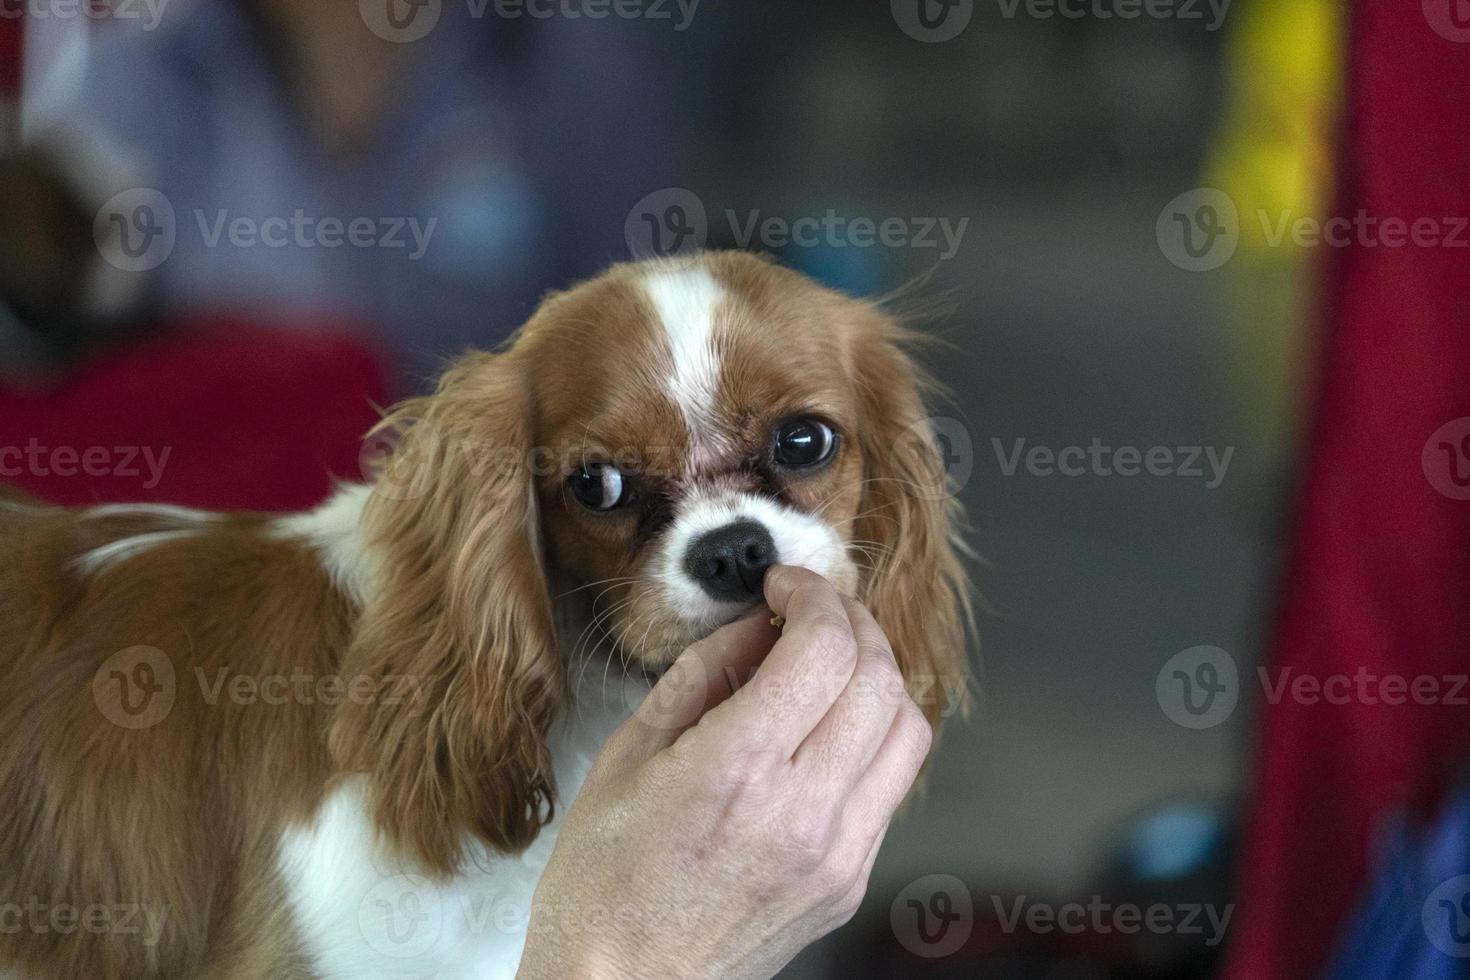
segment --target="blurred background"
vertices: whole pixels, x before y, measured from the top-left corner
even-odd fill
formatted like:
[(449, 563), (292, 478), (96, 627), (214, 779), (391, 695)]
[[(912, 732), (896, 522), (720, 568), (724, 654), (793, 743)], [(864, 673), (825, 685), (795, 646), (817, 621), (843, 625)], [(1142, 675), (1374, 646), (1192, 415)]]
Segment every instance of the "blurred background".
[[(130, 499), (281, 510), (312, 505), (335, 477), (359, 477), (358, 438), (383, 403), (422, 388), (458, 350), (502, 341), (547, 292), (628, 257), (705, 246), (759, 249), (846, 291), (899, 298), (951, 345), (930, 364), (953, 394), (935, 413), (982, 560), (977, 711), (947, 728), (927, 789), (890, 832), (862, 914), (790, 967), (790, 977), (1197, 978), (1222, 974), (1227, 953), (1284, 942), (1281, 928), (1251, 930), (1240, 880), (1266, 684), (1254, 681), (1276, 642), (1325, 318), (1329, 248), (1291, 231), (1340, 203), (1349, 12), (1335, 0), (902, 0), (891, 3), (537, 0), (0, 0), (4, 157), (0, 167), (0, 446), (20, 447), (2, 478), (64, 503)], [(1340, 845), (1353, 872), (1325, 890), (1304, 958), (1240, 959), (1235, 976), (1288, 976), (1326, 962), (1369, 879), (1366, 817), (1348, 840), (1322, 824), (1298, 829)], [(1443, 22), (1411, 12), (1424, 46), (1464, 71), (1466, 10), (1447, 3)], [(1261, 919), (1279, 920), (1280, 895), (1260, 899)], [(126, 470), (124, 448), (155, 464)]]

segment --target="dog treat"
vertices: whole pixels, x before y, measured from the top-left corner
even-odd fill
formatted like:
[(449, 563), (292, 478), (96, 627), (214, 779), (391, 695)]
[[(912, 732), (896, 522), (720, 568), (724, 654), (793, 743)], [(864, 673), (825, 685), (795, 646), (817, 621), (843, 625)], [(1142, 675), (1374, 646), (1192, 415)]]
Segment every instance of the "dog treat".
[(770, 619), (770, 624), (775, 627), (779, 628), (784, 627), (785, 620), (784, 616), (777, 614)]

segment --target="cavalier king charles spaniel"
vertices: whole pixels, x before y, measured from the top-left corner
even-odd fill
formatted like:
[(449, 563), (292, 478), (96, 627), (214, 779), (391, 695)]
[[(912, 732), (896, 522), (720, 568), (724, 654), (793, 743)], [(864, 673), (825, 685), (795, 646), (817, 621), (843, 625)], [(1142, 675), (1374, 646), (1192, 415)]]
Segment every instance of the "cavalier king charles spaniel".
[(525, 938), (530, 900), (560, 822), (606, 736), (631, 713), (648, 681), (690, 644), (761, 603), (763, 571), (777, 562), (809, 567), (867, 605), (888, 635), (912, 695), (935, 725), (964, 698), (968, 588), (958, 555), (957, 512), (904, 328), (875, 304), (847, 297), (751, 254), (718, 253), (626, 264), (547, 300), (502, 351), (463, 356), (428, 395), (398, 405), (369, 439), (366, 485), (344, 485), (314, 512), (291, 516), (209, 513), (155, 503), (60, 509), (2, 490), (0, 494), (0, 889), (0, 979), (457, 977), (512, 976)]

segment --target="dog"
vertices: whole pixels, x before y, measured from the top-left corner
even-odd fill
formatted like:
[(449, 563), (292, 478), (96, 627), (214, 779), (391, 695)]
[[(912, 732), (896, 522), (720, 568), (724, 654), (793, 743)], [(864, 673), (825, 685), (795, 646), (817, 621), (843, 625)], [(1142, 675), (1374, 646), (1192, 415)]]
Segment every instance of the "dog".
[(0, 499), (0, 790), (0, 976), (8, 980), (169, 977), (217, 980), (514, 975), (531, 902), (560, 820), (602, 744), (647, 690), (646, 673), (664, 668), (688, 645), (760, 604), (763, 572), (775, 562), (806, 566), (867, 605), (889, 637), (912, 694), (935, 725), (964, 698), (968, 596), (957, 510), (923, 401), (930, 385), (907, 351), (912, 334), (877, 304), (844, 296), (765, 259), (735, 251), (628, 263), (547, 299), (504, 348), (460, 358), (429, 394), (391, 409), (367, 442), (367, 483), (341, 486), (313, 512), (286, 516), (210, 513), (153, 503), (60, 509), (11, 493)]

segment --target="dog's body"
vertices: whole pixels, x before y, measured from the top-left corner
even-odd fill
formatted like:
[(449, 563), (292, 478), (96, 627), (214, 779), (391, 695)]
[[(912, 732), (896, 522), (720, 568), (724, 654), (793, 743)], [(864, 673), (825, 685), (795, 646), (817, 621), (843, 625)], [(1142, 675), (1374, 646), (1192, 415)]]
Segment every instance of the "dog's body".
[[(313, 513), (291, 517), (211, 514), (158, 505), (115, 505), (72, 511), (0, 494), (0, 748), (0, 979), (481, 977), (512, 975), (556, 824), (605, 740), (647, 687), (628, 662), (658, 665), (759, 599), (759, 574), (774, 561), (810, 566), (871, 605), (909, 677), (945, 693), (963, 673), (959, 625), (966, 587), (952, 551), (950, 503), (917, 484), (936, 458), (932, 438), (910, 439), (921, 416), (917, 375), (892, 345), (886, 317), (749, 256), (728, 255), (624, 268), (548, 302), (505, 354), (467, 357), (430, 397), (407, 404), (387, 421), (399, 448), (375, 486), (345, 486)], [(765, 364), (764, 348), (809, 316), (810, 330)], [(621, 442), (643, 458), (614, 465), (609, 454)], [(949, 706), (942, 697), (923, 706), (935, 722)]]

